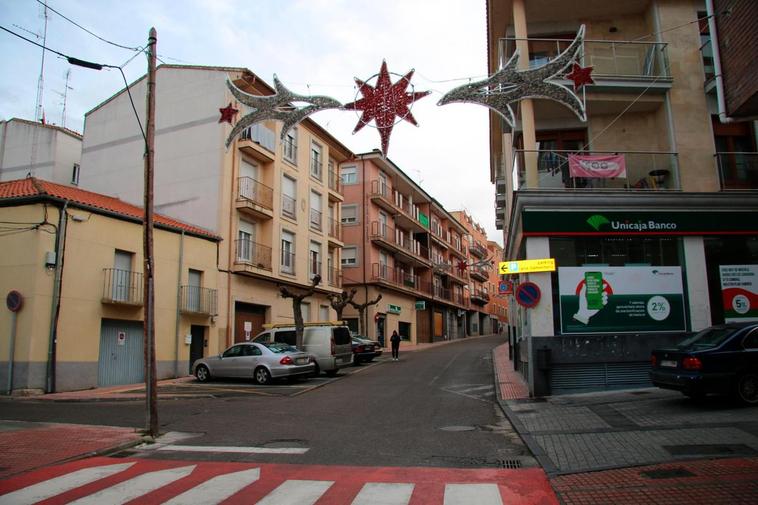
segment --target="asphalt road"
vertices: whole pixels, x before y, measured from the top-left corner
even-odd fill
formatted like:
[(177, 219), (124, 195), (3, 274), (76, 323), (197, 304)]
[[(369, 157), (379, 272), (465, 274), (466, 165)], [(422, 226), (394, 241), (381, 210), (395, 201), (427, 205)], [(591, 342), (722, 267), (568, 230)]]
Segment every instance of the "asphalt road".
[[(502, 337), (485, 337), (464, 340), (421, 351), (401, 353), (400, 361), (383, 360), (313, 389), (305, 388), (302, 394), (286, 395), (245, 394), (208, 398), (162, 400), (158, 404), (161, 432), (186, 433), (180, 444), (202, 446), (293, 448), (309, 449), (303, 454), (230, 454), (198, 452), (135, 451), (128, 454), (143, 457), (306, 464), (424, 467), (489, 468), (530, 467), (536, 464), (497, 404), (490, 350), (503, 342)], [(6, 401), (0, 405), (3, 419), (142, 427), (145, 418), (143, 401), (57, 403), (51, 402)]]

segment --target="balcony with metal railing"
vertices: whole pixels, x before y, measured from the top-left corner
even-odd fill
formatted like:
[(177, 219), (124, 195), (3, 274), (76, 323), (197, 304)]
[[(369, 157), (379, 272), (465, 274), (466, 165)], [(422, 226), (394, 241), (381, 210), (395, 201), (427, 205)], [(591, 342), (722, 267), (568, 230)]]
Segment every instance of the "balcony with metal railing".
[(471, 291), (470, 296), (471, 303), (483, 306), (490, 302), (490, 296), (485, 290), (479, 289), (475, 289)]
[(327, 282), (330, 287), (342, 288), (342, 270), (335, 268), (327, 268)]
[(415, 293), (420, 293), (429, 294), (423, 288), (423, 283), (418, 275), (412, 274), (400, 268), (393, 268), (388, 265), (377, 263), (372, 263), (372, 280), (385, 283), (397, 288)]
[(270, 247), (257, 243), (252, 240), (243, 239), (239, 239), (235, 241), (235, 271), (247, 271), (254, 272), (258, 270), (272, 271), (272, 250)]
[(235, 204), (237, 209), (256, 218), (267, 219), (273, 218), (273, 189), (249, 177), (240, 177), (238, 180), (238, 194)]
[(386, 184), (380, 180), (372, 180), (370, 183), (370, 187), (369, 196), (372, 202), (385, 210), (394, 213), (396, 208), (392, 199), (391, 188)]
[(397, 253), (416, 266), (421, 266), (428, 267), (430, 262), (428, 255), (428, 249), (419, 242), (410, 238), (408, 234), (400, 231), (380, 222), (372, 221), (370, 224), (370, 231), (369, 238), (374, 242)]
[(719, 174), (721, 190), (758, 190), (758, 153), (754, 152), (717, 152), (716, 157)]
[(343, 239), (342, 238), (342, 223), (337, 220), (332, 218), (328, 218), (328, 236), (330, 241), (335, 242), (341, 243)]
[[(537, 151), (515, 150), (513, 166), (515, 189), (542, 189), (591, 190), (595, 189), (627, 191), (679, 190), (678, 154), (670, 152), (626, 151), (593, 151), (541, 150)], [(537, 186), (526, 188), (527, 166), (536, 167)], [(575, 163), (573, 169), (570, 160), (572, 155), (577, 155)]]
[(489, 278), (489, 271), (486, 267), (477, 265), (472, 265), (469, 270), (470, 277), (481, 282), (487, 282)]
[(210, 316), (217, 315), (217, 290), (213, 289), (196, 286), (185, 285), (180, 287), (180, 312), (187, 314), (192, 314)]
[(112, 304), (134, 306), (143, 306), (143, 275), (142, 273), (112, 268), (103, 268), (104, 276), (102, 302)]
[(486, 258), (487, 254), (487, 250), (485, 245), (478, 241), (474, 240), (469, 244), (469, 252), (474, 256), (481, 258)]
[(265, 126), (263, 123), (256, 123), (241, 132), (238, 145), (240, 150), (258, 160), (267, 163), (274, 161), (276, 145), (276, 137), (274, 131)]
[(341, 176), (335, 171), (331, 169), (328, 173), (328, 189), (333, 192), (337, 193), (341, 195), (342, 191)]
[[(592, 76), (596, 84), (590, 89), (597, 89), (604, 86), (611, 86), (615, 88), (622, 86), (642, 86), (649, 87), (648, 92), (657, 89), (668, 89), (672, 81), (667, 44), (660, 42), (627, 41), (619, 40), (599, 40), (585, 39), (581, 66), (593, 66)], [(529, 62), (530, 68), (538, 67), (550, 61), (567, 48), (571, 41), (566, 39), (534, 38), (520, 39), (508, 37), (499, 40), (500, 67), (502, 68), (515, 51), (517, 40), (527, 40), (529, 44)]]

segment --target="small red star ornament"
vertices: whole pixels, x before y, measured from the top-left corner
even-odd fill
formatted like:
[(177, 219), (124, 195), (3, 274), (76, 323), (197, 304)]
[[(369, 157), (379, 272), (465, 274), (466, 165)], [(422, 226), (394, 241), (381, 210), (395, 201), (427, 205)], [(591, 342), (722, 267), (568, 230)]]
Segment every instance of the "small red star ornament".
[(409, 108), (410, 104), (419, 99), (430, 94), (430, 91), (414, 92), (406, 92), (414, 71), (413, 69), (395, 83), (391, 83), (386, 61), (382, 61), (375, 88), (356, 77), (355, 80), (363, 97), (355, 102), (347, 104), (342, 108), (346, 110), (359, 110), (363, 112), (361, 117), (353, 132), (356, 133), (373, 119), (380, 133), (383, 154), (386, 156), (388, 149), (390, 136), (397, 117), (405, 120), (418, 127), (418, 125)]
[(457, 269), (458, 269), (461, 275), (463, 275), (467, 269), (468, 267), (468, 265), (463, 261), (459, 261), (457, 265)]
[(573, 63), (572, 70), (567, 75), (566, 73), (566, 78), (573, 81), (573, 87), (575, 91), (587, 84), (594, 84), (594, 81), (590, 75), (593, 69), (593, 66), (587, 67), (582, 67), (576, 63)]
[(232, 124), (236, 115), (239, 111), (232, 106), (231, 101), (227, 107), (219, 109), (221, 116), (218, 123), (227, 122), (230, 124)]

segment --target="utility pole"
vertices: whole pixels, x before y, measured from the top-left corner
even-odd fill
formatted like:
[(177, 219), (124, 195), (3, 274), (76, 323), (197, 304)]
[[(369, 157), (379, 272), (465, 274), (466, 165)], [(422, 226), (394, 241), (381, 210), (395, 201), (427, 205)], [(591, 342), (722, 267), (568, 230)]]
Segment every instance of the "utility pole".
[(155, 342), (154, 299), (153, 217), (153, 186), (155, 123), (155, 87), (157, 32), (155, 28), (151, 28), (147, 47), (148, 65), (146, 101), (147, 101), (146, 141), (144, 159), (144, 209), (145, 213), (143, 229), (144, 263), (144, 298), (145, 302), (144, 317), (144, 351), (146, 394), (146, 430), (152, 438), (158, 436), (157, 393)]

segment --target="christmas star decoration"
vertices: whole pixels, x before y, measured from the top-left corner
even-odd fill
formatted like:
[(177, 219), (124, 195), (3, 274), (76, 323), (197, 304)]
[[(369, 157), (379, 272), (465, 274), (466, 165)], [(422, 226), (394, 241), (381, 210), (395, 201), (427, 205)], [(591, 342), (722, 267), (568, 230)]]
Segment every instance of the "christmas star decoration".
[(356, 133), (373, 120), (381, 138), (382, 152), (386, 157), (391, 133), (397, 118), (404, 119), (415, 126), (419, 126), (410, 110), (409, 105), (419, 99), (431, 93), (429, 91), (415, 92), (407, 92), (414, 70), (410, 71), (395, 83), (391, 83), (386, 61), (382, 61), (375, 88), (356, 77), (355, 81), (363, 98), (343, 106), (344, 110), (360, 110), (362, 114), (353, 132)]
[[(270, 119), (282, 121), (283, 124), (280, 137), (284, 139), (291, 128), (313, 113), (323, 110), (340, 108), (342, 104), (338, 101), (329, 97), (316, 95), (310, 96), (295, 94), (285, 87), (279, 80), (276, 75), (273, 76), (275, 92), (273, 95), (263, 96), (253, 95), (245, 92), (236, 87), (231, 81), (227, 79), (227, 86), (238, 101), (251, 108), (251, 112), (242, 117), (233, 128), (226, 141), (227, 148), (238, 134), (253, 124)], [(297, 107), (294, 102), (310, 104), (305, 106)]]
[(463, 275), (467, 269), (468, 268), (468, 264), (464, 261), (459, 261), (457, 265), (457, 269), (458, 269), (461, 275)]
[(232, 106), (231, 101), (228, 106), (224, 108), (220, 108), (219, 111), (222, 114), (218, 122), (218, 123), (227, 122), (231, 125), (236, 115), (239, 111)]
[(511, 128), (516, 124), (511, 104), (527, 98), (538, 98), (552, 100), (562, 104), (572, 110), (580, 120), (586, 121), (586, 113), (584, 105), (576, 94), (556, 81), (562, 78), (567, 68), (576, 61), (583, 45), (585, 28), (582, 24), (573, 42), (561, 53), (548, 63), (536, 68), (525, 70), (518, 70), (519, 54), (518, 49), (502, 68), (486, 79), (457, 87), (448, 92), (439, 100), (438, 105), (445, 105), (451, 103), (473, 103), (486, 106), (501, 115)]
[(587, 67), (581, 67), (578, 63), (573, 63), (572, 70), (565, 77), (568, 79), (573, 81), (573, 86), (575, 91), (582, 87), (583, 85), (588, 84), (594, 84), (594, 81), (590, 75), (593, 69), (593, 66)]

